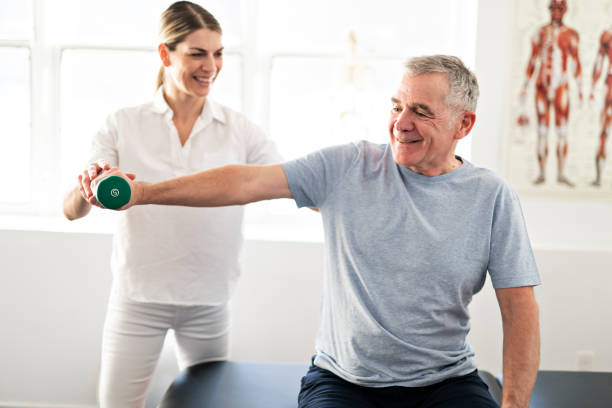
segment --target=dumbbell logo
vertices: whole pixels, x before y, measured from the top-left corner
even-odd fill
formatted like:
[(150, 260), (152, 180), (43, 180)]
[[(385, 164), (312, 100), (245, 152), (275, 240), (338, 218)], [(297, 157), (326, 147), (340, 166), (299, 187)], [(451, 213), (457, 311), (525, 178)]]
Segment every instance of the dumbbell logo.
[(105, 208), (117, 209), (128, 203), (131, 197), (131, 190), (128, 182), (121, 177), (115, 176), (109, 176), (99, 181), (95, 188), (96, 188), (95, 194), (98, 202)]

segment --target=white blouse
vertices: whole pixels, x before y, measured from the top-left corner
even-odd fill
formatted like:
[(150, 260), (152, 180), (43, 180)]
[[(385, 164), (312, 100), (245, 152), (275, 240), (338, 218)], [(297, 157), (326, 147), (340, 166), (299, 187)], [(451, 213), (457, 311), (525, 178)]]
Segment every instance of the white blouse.
[[(174, 206), (142, 205), (117, 213), (117, 227), (113, 242), (111, 262), (115, 288), (132, 300), (147, 302), (183, 305), (218, 305), (228, 301), (240, 273), (239, 258), (242, 242), (243, 206), (208, 208), (195, 208)], [(273, 143), (265, 137), (264, 133), (241, 114), (208, 99), (184, 146), (180, 142), (177, 130), (172, 120), (173, 113), (159, 89), (151, 103), (122, 109), (108, 117), (105, 124), (93, 139), (90, 162), (101, 158), (125, 172), (137, 174), (136, 180), (155, 182), (232, 163), (253, 164), (270, 164), (280, 162), (280, 157)]]

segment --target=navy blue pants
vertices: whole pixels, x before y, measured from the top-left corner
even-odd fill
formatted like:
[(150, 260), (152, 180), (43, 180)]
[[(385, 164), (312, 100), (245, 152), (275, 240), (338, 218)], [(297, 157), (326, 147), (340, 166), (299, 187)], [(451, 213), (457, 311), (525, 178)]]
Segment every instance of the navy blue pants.
[(300, 392), (298, 398), (299, 408), (499, 408), (492, 398), (485, 383), (481, 379), (476, 371), (464, 376), (448, 379), (439, 383), (422, 387), (407, 387), (395, 386), (380, 388), (359, 386), (346, 381), (327, 370), (317, 367), (313, 365), (302, 379)]

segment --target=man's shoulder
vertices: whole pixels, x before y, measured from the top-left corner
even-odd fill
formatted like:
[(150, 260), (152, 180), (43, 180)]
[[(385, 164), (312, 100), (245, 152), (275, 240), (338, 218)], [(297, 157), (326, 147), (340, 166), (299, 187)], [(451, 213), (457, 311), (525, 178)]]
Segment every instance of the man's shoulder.
[(358, 157), (365, 160), (369, 160), (382, 157), (385, 153), (386, 144), (379, 144), (364, 140), (359, 140), (352, 142), (334, 145), (326, 147), (320, 150), (322, 152), (338, 153), (352, 157)]
[(384, 144), (379, 144), (364, 140), (356, 141), (324, 147), (309, 154), (305, 155), (302, 159), (307, 162), (323, 164), (326, 163), (336, 169), (344, 169), (345, 172), (350, 172), (352, 169), (360, 172), (366, 169), (380, 168), (381, 163), (386, 163), (386, 150)]
[(385, 154), (388, 144), (375, 143), (367, 140), (360, 140), (350, 143), (357, 149), (365, 155), (372, 157), (381, 157)]
[(392, 155), (389, 144), (383, 143), (377, 143), (365, 140), (360, 140), (355, 142), (351, 143), (352, 147), (351, 148), (355, 155), (355, 160), (362, 162), (362, 165), (374, 171), (379, 170), (385, 167), (394, 161), (389, 159), (388, 155)]
[(465, 178), (486, 188), (489, 190), (497, 190), (497, 191), (511, 188), (507, 181), (501, 176), (495, 172), (487, 168), (477, 166), (471, 163), (467, 162), (468, 170), (465, 174)]

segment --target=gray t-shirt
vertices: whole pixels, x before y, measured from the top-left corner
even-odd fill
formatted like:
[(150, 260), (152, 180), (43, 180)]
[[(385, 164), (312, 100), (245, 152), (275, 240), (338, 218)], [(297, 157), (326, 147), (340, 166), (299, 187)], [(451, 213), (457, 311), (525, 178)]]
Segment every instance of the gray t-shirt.
[(327, 148), (282, 165), (297, 206), (318, 207), (323, 220), (325, 237), (325, 272), (320, 326), (317, 335), (315, 365), (328, 370), (350, 382), (366, 386), (424, 386), (476, 370), (474, 354), (465, 340), (471, 326), (467, 307), (473, 295), (482, 289), (488, 269), (494, 288), (538, 285), (540, 280), (517, 195), (504, 181), (489, 170), (475, 167), (465, 160), (458, 169), (438, 177), (426, 177), (394, 163), (390, 145), (361, 142)]

